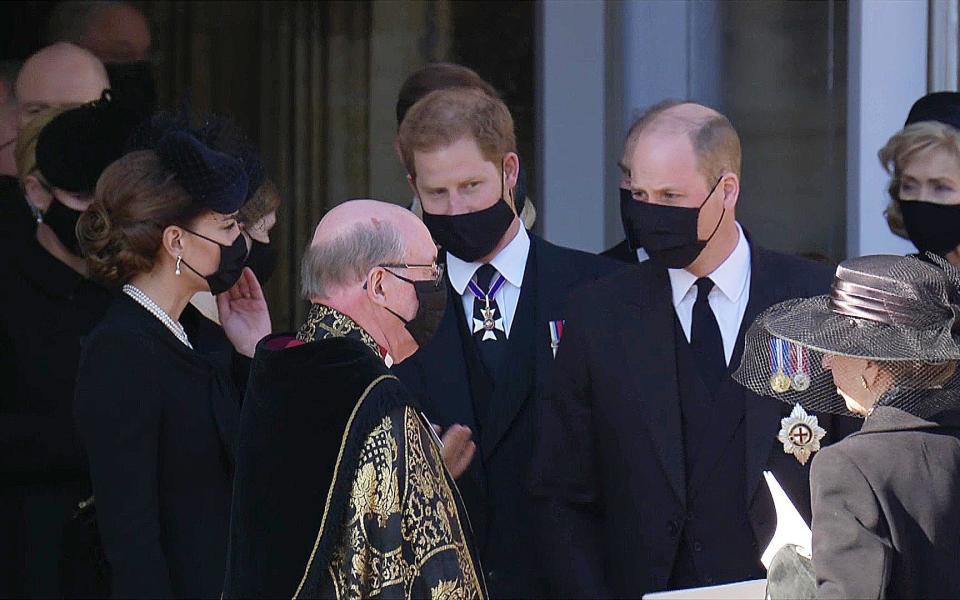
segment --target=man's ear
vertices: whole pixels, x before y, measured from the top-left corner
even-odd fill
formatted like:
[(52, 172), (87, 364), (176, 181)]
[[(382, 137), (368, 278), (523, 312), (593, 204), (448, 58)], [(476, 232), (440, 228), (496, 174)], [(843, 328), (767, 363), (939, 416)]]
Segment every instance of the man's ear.
[(723, 177), (720, 186), (722, 190), (724, 207), (728, 210), (734, 209), (737, 203), (739, 197), (740, 187), (739, 177), (735, 173), (727, 172)]
[(384, 269), (380, 267), (376, 267), (369, 272), (365, 284), (365, 288), (368, 299), (372, 302), (380, 306), (386, 305), (386, 300), (385, 293), (383, 289), (383, 283)]
[(516, 185), (518, 181), (520, 162), (518, 155), (514, 152), (510, 152), (505, 156), (504, 163), (504, 172), (507, 179), (505, 182), (509, 188)]
[(518, 154), (511, 152), (504, 157), (503, 166), (504, 187), (507, 192), (505, 200), (515, 209), (515, 199), (516, 187), (519, 177), (519, 168), (520, 164)]
[(409, 185), (414, 195), (419, 199), (420, 195), (418, 190), (416, 184), (414, 177), (408, 174), (406, 178)]
[(33, 175), (28, 175), (24, 181), (24, 190), (27, 200), (37, 209), (42, 212), (46, 212), (49, 208), (53, 200), (53, 194), (40, 182), (39, 178)]

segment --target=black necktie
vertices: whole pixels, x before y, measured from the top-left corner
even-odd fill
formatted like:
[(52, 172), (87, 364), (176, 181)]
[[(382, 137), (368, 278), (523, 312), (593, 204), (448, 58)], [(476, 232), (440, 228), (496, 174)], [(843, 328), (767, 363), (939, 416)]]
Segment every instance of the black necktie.
[[(488, 373), (491, 377), (495, 376), (501, 360), (505, 345), (506, 336), (502, 313), (495, 300), (491, 295), (489, 299), (489, 308), (483, 298), (475, 297), (474, 302), (472, 330), (474, 339), (477, 345), (481, 359)], [(475, 282), (482, 292), (490, 294), (491, 285), (498, 271), (491, 265), (485, 264), (476, 271)]]
[(708, 302), (708, 296), (715, 283), (709, 278), (701, 278), (696, 281), (697, 291), (697, 297), (693, 308), (690, 340), (702, 379), (711, 393), (715, 391), (725, 375), (727, 368), (722, 337), (715, 315)]

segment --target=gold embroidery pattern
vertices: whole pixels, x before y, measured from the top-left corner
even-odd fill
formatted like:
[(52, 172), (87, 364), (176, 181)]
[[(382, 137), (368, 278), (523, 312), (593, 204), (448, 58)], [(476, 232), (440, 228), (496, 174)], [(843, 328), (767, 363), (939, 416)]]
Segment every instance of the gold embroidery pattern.
[[(334, 470), (333, 481), (337, 479), (343, 459), (343, 454), (348, 437), (359, 409), (373, 389), (383, 381), (392, 379), (397, 380), (394, 375), (382, 375), (371, 382), (364, 391), (355, 405), (348, 420), (341, 442)], [(294, 599), (298, 599), (308, 579), (320, 541), (326, 529), (328, 516), (334, 488), (331, 483), (326, 499), (320, 527), (303, 575), (293, 596)], [(341, 597), (341, 591), (336, 589), (336, 597)]]
[(318, 328), (322, 333), (320, 339), (326, 339), (336, 337), (357, 337), (366, 345), (379, 355), (379, 346), (372, 337), (348, 316), (334, 309), (322, 304), (313, 304), (304, 323), (297, 332), (297, 339), (302, 342), (308, 343), (316, 340)]
[[(429, 597), (439, 599), (462, 600), (484, 597), (483, 589), (469, 552), (453, 493), (447, 481), (439, 452), (429, 435), (423, 433), (424, 424), (413, 409), (405, 408), (385, 417), (366, 439), (362, 449), (350, 497), (349, 517), (344, 526), (328, 572), (331, 577), (332, 590), (338, 598), (376, 597), (391, 586), (402, 585), (404, 597)], [(402, 473), (403, 495), (399, 495)]]
[(485, 597), (484, 591), (470, 553), (454, 494), (437, 445), (427, 429), (431, 426), (414, 410), (408, 407), (405, 411), (406, 458), (405, 507), (403, 537), (412, 546), (418, 570), (435, 559), (448, 560), (455, 557), (457, 564), (457, 578), (453, 580), (440, 579), (430, 590), (431, 598), (467, 599)]

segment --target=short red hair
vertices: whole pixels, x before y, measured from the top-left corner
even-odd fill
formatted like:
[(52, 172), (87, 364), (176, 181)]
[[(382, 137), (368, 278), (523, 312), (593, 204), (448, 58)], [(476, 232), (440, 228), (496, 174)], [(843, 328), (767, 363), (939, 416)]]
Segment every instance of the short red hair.
[(453, 88), (433, 91), (411, 107), (399, 128), (398, 145), (403, 162), (409, 175), (416, 179), (414, 152), (431, 152), (448, 146), (465, 137), (475, 140), (484, 159), (498, 165), (505, 155), (517, 151), (513, 120), (508, 108), (502, 101), (474, 88)]

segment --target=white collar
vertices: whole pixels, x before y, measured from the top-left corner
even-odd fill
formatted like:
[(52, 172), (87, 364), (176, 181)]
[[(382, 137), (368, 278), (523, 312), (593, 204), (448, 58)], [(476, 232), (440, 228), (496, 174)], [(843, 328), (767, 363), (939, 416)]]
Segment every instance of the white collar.
[[(713, 272), (708, 275), (713, 281), (715, 285), (727, 298), (731, 302), (736, 302), (745, 290), (750, 271), (750, 246), (740, 225), (736, 222), (738, 234), (738, 241), (732, 253)], [(678, 306), (696, 282), (697, 276), (684, 269), (668, 269), (672, 289), (674, 306)]]
[[(521, 288), (530, 246), (530, 239), (521, 222), (516, 235), (489, 263), (511, 284), (517, 288)], [(477, 269), (484, 264), (479, 262), (467, 262), (447, 252), (447, 264), (446, 268), (450, 282), (458, 294), (462, 295)]]

